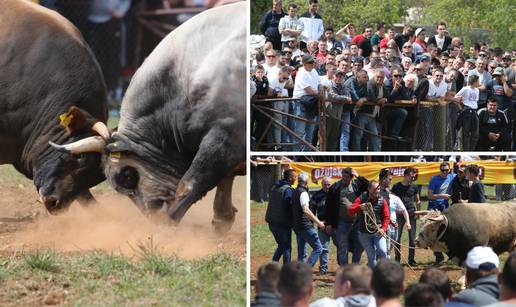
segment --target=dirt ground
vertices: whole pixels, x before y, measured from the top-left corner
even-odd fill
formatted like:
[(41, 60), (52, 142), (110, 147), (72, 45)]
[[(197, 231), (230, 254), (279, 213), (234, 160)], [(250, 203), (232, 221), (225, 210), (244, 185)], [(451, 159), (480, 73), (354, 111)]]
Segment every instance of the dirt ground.
[[(434, 257), (433, 253), (429, 250), (418, 249), (416, 252), (416, 260), (419, 264), (415, 267), (410, 268), (405, 263), (403, 265), (405, 276), (405, 287), (418, 281), (423, 271), (427, 268), (433, 266)], [(338, 268), (334, 254), (330, 253), (329, 269), (327, 274), (321, 275), (316, 274), (319, 263), (316, 264), (313, 270), (314, 274), (313, 276), (316, 288), (314, 300), (324, 293), (328, 295), (333, 292), (333, 285), (335, 278), (335, 273)], [(270, 256), (256, 255), (251, 254), (250, 272), (251, 290), (251, 297), (255, 296), (254, 286), (256, 282), (256, 273), (259, 267), (267, 262), (271, 261), (272, 252)], [(459, 267), (447, 262), (446, 264), (439, 266), (440, 269), (446, 271), (450, 279), (454, 285), (461, 275), (462, 271)], [(251, 232), (253, 228), (253, 225), (264, 224), (265, 222), (260, 220), (255, 216), (253, 216), (253, 211), (251, 208)], [(367, 257), (364, 251), (362, 255), (361, 261), (362, 265), (367, 263)], [(402, 253), (403, 257), (407, 257), (407, 253), (406, 249), (402, 249)], [(295, 234), (291, 239), (295, 240)], [(312, 251), (308, 246), (308, 252)]]
[(42, 204), (37, 202), (37, 194), (30, 180), (17, 184), (4, 184), (0, 186), (0, 254), (7, 254), (39, 248), (51, 248), (61, 252), (84, 251), (98, 249), (131, 255), (138, 244), (148, 244), (150, 240), (164, 254), (177, 254), (180, 258), (191, 259), (222, 252), (230, 253), (245, 261), (246, 245), (246, 198), (245, 177), (237, 177), (233, 191), (233, 204), (238, 210), (235, 223), (226, 237), (216, 237), (211, 224), (213, 213), (212, 206), (215, 190), (191, 207), (178, 227), (156, 224), (141, 214), (128, 198), (118, 194), (108, 187), (93, 188), (92, 192), (100, 204), (85, 208), (77, 203), (73, 203), (69, 211), (57, 216), (49, 215)]

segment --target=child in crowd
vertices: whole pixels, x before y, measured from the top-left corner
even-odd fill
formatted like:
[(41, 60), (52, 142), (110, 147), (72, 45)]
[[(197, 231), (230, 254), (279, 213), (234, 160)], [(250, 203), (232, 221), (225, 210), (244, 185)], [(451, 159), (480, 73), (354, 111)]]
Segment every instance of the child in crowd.
[(463, 87), (455, 96), (461, 102), (458, 106), (461, 111), (460, 111), (457, 122), (457, 130), (462, 128), (462, 135), (463, 151), (474, 151), (479, 137), (479, 122), (477, 113), (479, 94), (479, 77), (476, 75), (472, 75), (468, 77), (468, 86)]

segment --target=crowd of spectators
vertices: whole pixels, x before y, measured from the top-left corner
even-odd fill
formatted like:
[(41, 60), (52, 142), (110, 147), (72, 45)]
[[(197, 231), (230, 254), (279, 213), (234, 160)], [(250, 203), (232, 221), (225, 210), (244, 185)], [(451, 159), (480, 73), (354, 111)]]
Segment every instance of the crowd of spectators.
[[(311, 193), (308, 189), (308, 176), (305, 172), (298, 175), (293, 169), (286, 169), (283, 173), (283, 178), (272, 187), (266, 212), (265, 219), (277, 244), (272, 260), (279, 261), (282, 257), (285, 264), (291, 261), (291, 252), (292, 230), (295, 234), (297, 242), (297, 261), (306, 261), (313, 268), (319, 261), (319, 274), (327, 274), (329, 265), (330, 240), (335, 245), (338, 265), (342, 266), (349, 263), (348, 253), (352, 253), (352, 263), (359, 263), (363, 253), (367, 254), (368, 266), (373, 269), (379, 259), (392, 258), (400, 263), (402, 257), (400, 244), (404, 226), (409, 233), (408, 259), (404, 258), (404, 262), (416, 267), (415, 255), (416, 211), (421, 210), (420, 189), (414, 183), (416, 171), (411, 167), (404, 169), (402, 181), (392, 186), (393, 175), (389, 169), (385, 168), (380, 171), (378, 180), (367, 180), (351, 168), (343, 168), (341, 179), (332, 184), (327, 176), (321, 179), (321, 189)], [(448, 162), (441, 162), (440, 167), (440, 174), (432, 177), (428, 185), (428, 210), (443, 211), (455, 203), (486, 203), (484, 187), (480, 179), (480, 168), (475, 164), (463, 165), (459, 162), (455, 164), (453, 172)], [(435, 251), (435, 264), (444, 261), (444, 254)], [(313, 250), (308, 258), (307, 245)], [(395, 257), (391, 255), (395, 249)], [(297, 181), (297, 187), (292, 186)]]
[[(465, 49), (460, 36), (451, 36), (444, 21), (435, 26), (435, 35), (426, 34), (434, 29), (406, 25), (400, 34), (396, 29), (381, 22), (375, 25), (365, 25), (361, 34), (352, 22), (336, 31), (329, 25), (335, 21), (325, 20), (318, 13), (320, 5), (317, 0), (309, 0), (309, 9), (301, 15), (295, 2), (284, 6), (281, 0), (272, 0), (273, 8), (262, 16), (260, 27), (265, 39), (265, 45), (251, 51), (251, 85), (254, 103), (302, 118), (307, 122), (274, 112), (273, 118), (308, 143), (318, 146), (317, 122), (319, 115), (319, 98), (324, 92), (326, 125), (325, 129), (326, 151), (370, 151), (412, 149), (427, 151), (435, 149), (438, 128), (446, 133), (445, 150), (490, 151), (515, 150), (516, 135), (513, 131), (514, 107), (516, 100), (516, 50), (504, 50), (479, 41)], [(255, 110), (252, 114), (252, 138), (254, 146), (260, 140), (261, 149), (304, 151), (310, 148), (275, 122), (265, 135), (270, 118)], [(439, 114), (426, 101), (446, 108), (445, 121), (436, 121)], [(260, 98), (295, 98), (270, 102), (260, 102)], [(416, 108), (398, 104), (394, 105), (397, 100), (420, 105)], [(444, 122), (446, 127), (437, 126)]]
[(423, 271), (418, 281), (410, 284), (405, 288), (407, 282), (402, 266), (397, 262), (386, 259), (380, 260), (374, 269), (358, 264), (349, 264), (341, 267), (337, 270), (333, 284), (333, 298), (327, 297), (313, 300), (314, 292), (316, 288), (312, 271), (308, 264), (296, 261), (281, 265), (275, 261), (265, 264), (258, 269), (255, 287), (256, 297), (250, 305), (254, 307), (267, 306), (271, 307), (280, 306), (300, 306), (321, 307), (354, 306), (358, 307), (391, 306), (402, 306), (401, 296), (403, 295), (404, 306), (447, 306), (451, 307), (484, 306), (498, 307), (513, 306), (516, 302), (516, 251), (508, 257), (502, 270), (499, 270), (500, 262), (498, 257), (490, 247), (478, 246), (469, 251), (464, 265), (466, 272), (466, 289), (455, 292), (447, 273), (437, 268), (428, 268)]

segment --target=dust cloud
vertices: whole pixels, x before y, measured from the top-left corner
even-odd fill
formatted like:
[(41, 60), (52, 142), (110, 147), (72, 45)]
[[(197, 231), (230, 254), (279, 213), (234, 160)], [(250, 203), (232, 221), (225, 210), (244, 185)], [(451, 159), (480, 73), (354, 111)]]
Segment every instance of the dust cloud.
[(120, 195), (96, 196), (98, 204), (85, 208), (74, 203), (66, 213), (56, 216), (42, 214), (33, 222), (14, 234), (13, 238), (15, 242), (29, 248), (51, 248), (62, 252), (94, 250), (98, 249), (111, 252), (118, 252), (125, 255), (137, 255), (140, 250), (137, 245), (142, 245), (148, 247), (153, 246), (163, 255), (175, 254), (182, 258), (189, 259), (201, 257), (214, 253), (223, 252), (244, 257), (245, 253), (245, 235), (246, 231), (245, 222), (245, 179), (244, 184), (236, 185), (233, 192), (233, 204), (238, 210), (235, 223), (229, 233), (222, 237), (216, 235), (211, 225), (213, 214), (212, 206), (215, 190), (211, 191), (207, 196), (192, 206), (178, 226), (172, 226), (161, 223), (153, 222), (141, 213), (126, 197)]

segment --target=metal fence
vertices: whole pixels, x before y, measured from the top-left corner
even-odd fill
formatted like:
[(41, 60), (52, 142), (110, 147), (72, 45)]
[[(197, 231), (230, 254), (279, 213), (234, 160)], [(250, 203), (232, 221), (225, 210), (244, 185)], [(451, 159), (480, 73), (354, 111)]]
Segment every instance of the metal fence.
[[(279, 147), (285, 151), (293, 151), (301, 145), (309, 151), (326, 151), (327, 147), (326, 129), (327, 119), (331, 117), (326, 112), (325, 94), (321, 93), (318, 104), (317, 121), (311, 121), (292, 114), (293, 105), (300, 103), (298, 99), (288, 98), (278, 98), (268, 99), (260, 98), (251, 100), (251, 111), (252, 131), (255, 127), (252, 139), (252, 151), (276, 151)], [(364, 139), (372, 135), (378, 137), (382, 140), (381, 151), (448, 151), (461, 148), (460, 138), (455, 128), (456, 124), (457, 112), (453, 105), (442, 102), (421, 101), (417, 103), (410, 101), (398, 101), (386, 104), (383, 108), (405, 108), (408, 112), (400, 137), (391, 137), (381, 133), (389, 124), (382, 111), (377, 119), (377, 126), (379, 135), (360, 127), (351, 119), (351, 135), (359, 129), (363, 131)], [(308, 143), (301, 135), (295, 133), (295, 126), (300, 120), (310, 124), (315, 124), (317, 128), (312, 143)], [(284, 103), (291, 107), (280, 108), (274, 103)], [(341, 118), (331, 118), (338, 121), (342, 124)], [(367, 151), (365, 144), (360, 151)]]

